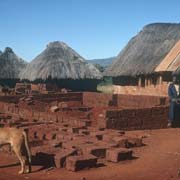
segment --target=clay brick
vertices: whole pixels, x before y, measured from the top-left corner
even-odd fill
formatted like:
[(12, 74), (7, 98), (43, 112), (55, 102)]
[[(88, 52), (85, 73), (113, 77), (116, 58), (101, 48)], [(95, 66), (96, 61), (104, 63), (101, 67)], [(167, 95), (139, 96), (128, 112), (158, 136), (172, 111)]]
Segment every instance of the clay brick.
[(69, 128), (68, 131), (69, 132), (74, 134), (78, 134), (80, 129), (81, 128), (75, 127), (71, 127), (73, 128)]
[(126, 147), (128, 142), (128, 139), (124, 137), (119, 136), (121, 137), (118, 136), (116, 137), (114, 137), (113, 140), (114, 141), (117, 143), (118, 147)]
[(66, 160), (66, 169), (70, 171), (78, 171), (84, 169), (95, 167), (97, 162), (97, 157), (96, 157), (92, 155), (79, 155), (81, 156), (76, 156), (68, 157)]
[(143, 146), (143, 139), (140, 137), (127, 137), (127, 146), (128, 148), (133, 147), (139, 147)]
[(135, 127), (137, 128), (137, 126), (140, 130), (142, 126), (142, 119), (140, 118), (129, 118), (128, 121), (128, 128)]
[(106, 153), (106, 159), (107, 161), (116, 162), (116, 163), (123, 160), (132, 159), (132, 153), (133, 151), (129, 149), (123, 148), (111, 148), (113, 149), (108, 149)]
[(124, 117), (124, 116), (127, 117), (131, 118), (136, 116), (136, 110), (132, 109), (124, 109), (123, 111), (122, 109), (121, 116)]
[(57, 118), (56, 114), (49, 114), (48, 116), (48, 120), (51, 121), (56, 122), (58, 118)]
[(162, 125), (167, 125), (167, 121), (168, 117), (166, 114), (165, 116), (159, 115), (161, 116), (156, 115), (156, 116), (151, 117), (151, 119), (143, 119), (143, 126), (150, 129), (154, 129), (156, 127), (157, 128), (161, 128)]
[(116, 119), (110, 118), (106, 118), (106, 127), (109, 129), (115, 129), (116, 125), (115, 122), (116, 124)]
[(115, 130), (115, 134), (116, 133), (120, 135), (124, 135), (125, 133), (125, 131), (121, 130)]
[(137, 109), (136, 112), (136, 117), (142, 119), (148, 117), (146, 118), (150, 119), (152, 114), (151, 108), (145, 108), (141, 109)]
[(97, 139), (98, 140), (102, 140), (103, 139), (103, 135), (102, 134), (98, 134), (95, 136)]
[(107, 134), (106, 133), (105, 131), (96, 130), (98, 131), (90, 131), (90, 135), (97, 138), (98, 140), (102, 140), (103, 139), (103, 135)]
[(56, 133), (48, 132), (43, 134), (42, 133), (42, 138), (40, 139), (47, 140), (52, 140), (56, 139)]
[(63, 127), (68, 127), (69, 125), (70, 124), (64, 123), (63, 122)]
[(118, 127), (115, 129), (119, 129), (120, 130), (128, 128), (128, 121), (129, 117), (122, 117), (121, 119), (117, 119), (116, 126)]
[(164, 114), (165, 110), (165, 108), (163, 107), (153, 107), (152, 110), (152, 116), (154, 116)]
[(62, 140), (68, 140), (69, 138), (69, 141), (72, 137), (72, 135), (70, 135), (66, 132), (62, 131), (63, 132), (58, 133), (56, 137), (57, 139)]
[(97, 146), (95, 145), (92, 145), (88, 146), (82, 149), (84, 155), (85, 154), (91, 154), (99, 158), (104, 158), (106, 155), (107, 146), (99, 146), (101, 145)]
[(106, 142), (111, 141), (112, 141), (113, 137), (113, 135), (111, 134), (104, 134), (103, 137), (103, 141), (108, 141)]
[(84, 120), (80, 122), (80, 126), (82, 126), (86, 127), (91, 126), (92, 122), (91, 120)]
[(31, 142), (29, 143), (31, 147), (34, 147), (41, 146), (45, 143), (41, 140), (31, 140), (33, 141), (29, 141)]
[(57, 140), (54, 140), (46, 142), (52, 147), (55, 148), (62, 148), (62, 141)]
[(83, 141), (87, 140), (87, 138), (84, 134), (77, 134), (73, 136), (73, 140), (85, 140)]
[(61, 131), (66, 132), (68, 132), (68, 128), (65, 127), (61, 129)]
[(59, 153), (56, 153), (54, 158), (55, 164), (57, 168), (61, 168), (65, 166), (66, 158), (70, 156), (73, 156), (77, 154), (77, 150), (75, 149), (63, 149), (59, 151), (57, 152)]
[(112, 119), (107, 119), (106, 123), (106, 127), (109, 129), (121, 129), (119, 130), (126, 129), (128, 126), (128, 120), (129, 118), (125, 116), (124, 117)]
[(45, 167), (53, 167), (55, 166), (54, 161), (54, 154), (43, 152), (40, 152), (36, 153), (33, 159), (33, 164), (36, 165), (41, 165)]
[(52, 146), (48, 145), (50, 144), (45, 144), (44, 141), (42, 145), (34, 146), (32, 149), (32, 154), (43, 153), (49, 154), (53, 154), (58, 150)]
[(121, 112), (122, 111), (112, 110), (107, 110), (106, 113), (106, 117), (111, 118), (118, 118), (120, 116)]
[(66, 141), (62, 143), (62, 147), (66, 149), (69, 149), (76, 148), (78, 144), (75, 143), (71, 141)]
[(33, 117), (34, 119), (39, 120), (40, 113), (38, 112), (34, 112)]
[(90, 134), (89, 130), (81, 129), (79, 132), (79, 134), (89, 135)]

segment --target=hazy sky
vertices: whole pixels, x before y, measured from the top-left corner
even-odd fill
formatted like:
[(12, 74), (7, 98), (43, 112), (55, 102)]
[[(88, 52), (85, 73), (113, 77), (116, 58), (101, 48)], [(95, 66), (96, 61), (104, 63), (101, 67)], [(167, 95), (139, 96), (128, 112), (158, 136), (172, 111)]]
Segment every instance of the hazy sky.
[(156, 22), (165, 22), (180, 23), (180, 0), (0, 0), (0, 50), (4, 50), (6, 46), (12, 47), (17, 54), (28, 61), (32, 60), (36, 56), (45, 48), (47, 43), (53, 41), (64, 41), (86, 59), (101, 58), (117, 55), (130, 39), (140, 31), (144, 25)]

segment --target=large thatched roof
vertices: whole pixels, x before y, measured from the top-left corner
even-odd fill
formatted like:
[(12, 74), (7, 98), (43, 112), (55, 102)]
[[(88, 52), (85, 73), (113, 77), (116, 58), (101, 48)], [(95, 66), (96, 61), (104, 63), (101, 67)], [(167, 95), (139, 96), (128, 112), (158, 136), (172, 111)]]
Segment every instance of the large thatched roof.
[(7, 47), (6, 47), (4, 51), (5, 52), (0, 52), (0, 79), (15, 79), (19, 78), (19, 74), (22, 69), (25, 68), (25, 67), (27, 64), (24, 60), (20, 58), (15, 54), (11, 48)]
[(57, 42), (52, 42), (48, 44), (46, 49), (39, 55), (30, 63), (27, 66), (21, 73), (20, 75), (21, 79), (30, 79), (28, 80), (42, 79), (44, 80), (50, 77), (53, 79), (55, 78), (60, 79), (82, 79), (86, 78), (95, 79), (100, 79), (101, 75), (99, 71), (94, 65), (90, 64), (87, 63), (84, 58), (80, 56), (80, 55), (67, 45), (65, 43), (56, 41)]
[(143, 74), (148, 74), (153, 73), (155, 69), (161, 62), (177, 42), (180, 38), (180, 24), (160, 23), (153, 23), (155, 24), (150, 24), (146, 26), (134, 37), (130, 40), (126, 46), (119, 54), (114, 62), (107, 70), (104, 75), (113, 76), (133, 76)]

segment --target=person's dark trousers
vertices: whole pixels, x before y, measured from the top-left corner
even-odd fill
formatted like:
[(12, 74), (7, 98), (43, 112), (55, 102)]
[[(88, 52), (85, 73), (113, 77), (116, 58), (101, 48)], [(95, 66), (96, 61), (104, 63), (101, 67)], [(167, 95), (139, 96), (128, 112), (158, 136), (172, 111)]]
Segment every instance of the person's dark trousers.
[(176, 123), (179, 128), (180, 124), (180, 103), (175, 103), (174, 114), (174, 121), (176, 122), (175, 125)]
[(169, 121), (171, 124), (174, 120), (175, 114), (175, 107), (176, 103), (171, 101), (170, 100), (169, 113)]

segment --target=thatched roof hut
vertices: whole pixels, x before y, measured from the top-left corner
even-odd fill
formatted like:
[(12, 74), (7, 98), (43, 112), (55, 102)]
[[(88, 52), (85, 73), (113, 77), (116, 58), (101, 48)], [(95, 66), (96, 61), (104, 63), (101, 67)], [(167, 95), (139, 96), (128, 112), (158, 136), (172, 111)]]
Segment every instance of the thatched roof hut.
[[(177, 64), (174, 56), (173, 56), (175, 61), (171, 60), (169, 66), (167, 66), (168, 59), (167, 56), (174, 46), (178, 43), (176, 48), (180, 46), (178, 41), (180, 40), (180, 24), (160, 23), (156, 23), (154, 24), (150, 24), (146, 26), (134, 37), (129, 41), (125, 48), (121, 51), (112, 65), (105, 71), (104, 75), (107, 76), (117, 77), (126, 76), (134, 77), (142, 75), (148, 75), (153, 73), (157, 73), (163, 71), (174, 71), (175, 67), (177, 67)], [(179, 62), (180, 57), (177, 57)]]
[(63, 42), (56, 41), (48, 44), (46, 49), (39, 55), (30, 63), (27, 66), (21, 73), (20, 76), (21, 79), (27, 79), (33, 81), (37, 79), (40, 79), (45, 80), (49, 78), (54, 79), (99, 79), (102, 77), (100, 72), (99, 71), (94, 65), (87, 63), (83, 57), (82, 57), (76, 52), (66, 44)]
[(21, 58), (16, 55), (10, 47), (6, 47), (4, 51), (2, 53), (0, 50), (0, 79), (17, 79), (19, 78), (19, 74), (22, 69), (26, 67), (27, 63)]

